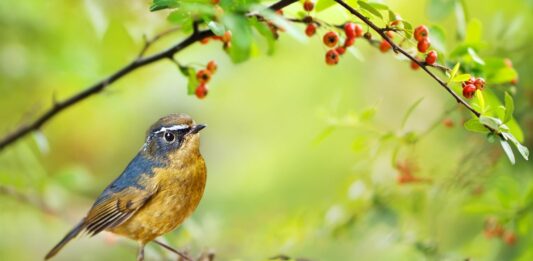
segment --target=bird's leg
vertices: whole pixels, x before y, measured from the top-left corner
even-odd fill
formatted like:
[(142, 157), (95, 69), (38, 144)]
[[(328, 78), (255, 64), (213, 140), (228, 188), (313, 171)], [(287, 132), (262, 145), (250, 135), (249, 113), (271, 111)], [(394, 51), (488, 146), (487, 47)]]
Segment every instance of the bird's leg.
[(137, 261), (144, 261), (144, 250), (145, 244), (141, 242), (139, 244), (139, 248), (137, 257)]
[(193, 261), (185, 254), (184, 254), (177, 250), (157, 240), (153, 240), (153, 242), (154, 242), (166, 249), (178, 255), (182, 258), (187, 261)]

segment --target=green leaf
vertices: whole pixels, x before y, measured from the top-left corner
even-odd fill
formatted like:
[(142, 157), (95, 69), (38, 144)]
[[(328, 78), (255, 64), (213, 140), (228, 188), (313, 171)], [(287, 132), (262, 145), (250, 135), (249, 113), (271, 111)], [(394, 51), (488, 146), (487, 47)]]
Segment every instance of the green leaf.
[(479, 56), (473, 48), (468, 48), (468, 53), (474, 62), (475, 62), (481, 65), (484, 65), (485, 63), (482, 58), (479, 57)]
[(275, 44), (276, 42), (273, 34), (269, 27), (264, 23), (260, 22), (256, 19), (252, 19), (251, 22), (255, 29), (266, 39), (268, 47), (267, 53), (268, 55), (272, 55), (274, 53), (275, 49)]
[(515, 162), (515, 159), (514, 154), (511, 147), (507, 141), (502, 139), (500, 139), (500, 143), (505, 153), (509, 159), (512, 165), (513, 164), (514, 166)]
[(412, 26), (410, 23), (403, 20), (401, 21), (404, 26), (404, 29), (405, 37), (408, 39), (412, 38), (413, 31)]
[(251, 53), (252, 36), (252, 32), (248, 19), (241, 15), (233, 14), (226, 14), (222, 19), (223, 24), (232, 32), (231, 45), (232, 46), (228, 49), (230, 57), (234, 63), (240, 63), (246, 61), (250, 57)]
[(219, 36), (223, 36), (226, 31), (225, 26), (221, 24), (214, 21), (209, 21), (207, 25), (210, 30), (216, 35)]
[(454, 82), (463, 82), (470, 79), (471, 77), (471, 75), (469, 74), (460, 74), (453, 77), (451, 81)]
[(362, 1), (358, 1), (359, 6), (377, 17), (383, 19), (383, 17), (382, 15), (375, 7), (368, 3)]
[(335, 5), (336, 2), (333, 0), (319, 0), (315, 6), (315, 8), (316, 12), (320, 12), (327, 9), (332, 6)]
[(428, 3), (428, 10), (427, 8), (428, 16), (429, 18), (435, 20), (441, 20), (448, 16), (452, 11), (453, 11), (456, 0), (429, 0)]
[(423, 98), (424, 97), (420, 98), (411, 105), (408, 109), (404, 115), (404, 116), (401, 123), (400, 128), (403, 129), (408, 119), (412, 113), (421, 102), (422, 102)]
[(459, 70), (460, 66), (460, 62), (458, 62), (458, 64), (457, 62), (450, 73), (449, 79), (448, 82), (452, 81), (451, 80), (455, 78), (455, 76)]
[(271, 10), (267, 8), (256, 8), (258, 9), (253, 9), (256, 11), (266, 19), (270, 21), (275, 25), (279, 27), (284, 29), (286, 33), (302, 43), (307, 42), (308, 38), (302, 31), (301, 29), (297, 27), (292, 23), (288, 22), (285, 18), (277, 14)]
[(464, 123), (464, 127), (469, 131), (473, 132), (487, 134), (485, 133), (490, 133), (488, 129), (480, 122), (478, 118), (473, 118)]
[(457, 1), (455, 7), (455, 14), (456, 22), (457, 34), (461, 40), (464, 39), (466, 30), (466, 21), (468, 20), (465, 13), (466, 7), (464, 4), (465, 1)]
[(487, 82), (494, 84), (507, 83), (511, 81), (517, 77), (518, 75), (516, 71), (513, 68), (503, 67), (487, 75)]
[(485, 112), (485, 101), (482, 93), (481, 90), (476, 90), (475, 94), (476, 100), (482, 114), (486, 113)]
[(445, 33), (444, 29), (439, 26), (434, 25), (429, 28), (430, 33), (429, 34), (430, 39), (433, 47), (439, 51), (444, 53), (446, 52), (446, 48), (445, 44), (446, 42), (445, 37)]
[(481, 41), (482, 27), (482, 23), (477, 19), (471, 19), (468, 23), (467, 28), (465, 42), (471, 44), (477, 44)]
[(529, 156), (529, 152), (528, 148), (524, 146), (510, 133), (504, 132), (506, 133), (502, 133), (502, 134), (506, 139), (511, 141), (515, 146), (516, 148), (525, 160), (528, 160)]
[(373, 2), (369, 2), (368, 4), (372, 6), (374, 8), (378, 10), (389, 10), (389, 7), (387, 5), (379, 3)]
[(150, 7), (150, 11), (152, 12), (165, 9), (171, 8), (175, 8), (179, 6), (178, 0), (154, 0), (151, 6)]
[(196, 76), (196, 71), (191, 67), (187, 67), (188, 82), (187, 91), (188, 95), (193, 95), (199, 83)]
[(502, 121), (499, 119), (492, 117), (483, 115), (479, 117), (479, 121), (483, 124), (495, 130), (498, 130), (500, 126), (501, 124), (502, 126)]
[(505, 92), (505, 115), (503, 121), (505, 123), (509, 122), (512, 119), (514, 110), (514, 104), (512, 96), (507, 92)]
[(168, 15), (167, 20), (172, 23), (181, 25), (186, 24), (192, 24), (192, 20), (191, 16), (188, 12), (183, 9), (179, 9), (172, 12)]

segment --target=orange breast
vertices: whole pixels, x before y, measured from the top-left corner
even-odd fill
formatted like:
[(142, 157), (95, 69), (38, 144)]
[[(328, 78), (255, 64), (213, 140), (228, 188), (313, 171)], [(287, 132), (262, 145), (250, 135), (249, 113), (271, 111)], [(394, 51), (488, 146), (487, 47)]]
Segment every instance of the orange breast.
[(199, 203), (203, 194), (206, 182), (206, 169), (204, 160), (199, 154), (197, 159), (188, 161), (186, 165), (180, 161), (176, 161), (171, 167), (164, 169), (155, 169), (154, 174), (147, 182), (151, 183), (156, 182), (158, 189), (156, 194), (140, 209), (124, 223), (114, 228), (110, 229), (111, 232), (131, 238), (138, 241), (148, 242), (159, 236), (171, 231), (183, 223), (186, 218), (191, 215)]

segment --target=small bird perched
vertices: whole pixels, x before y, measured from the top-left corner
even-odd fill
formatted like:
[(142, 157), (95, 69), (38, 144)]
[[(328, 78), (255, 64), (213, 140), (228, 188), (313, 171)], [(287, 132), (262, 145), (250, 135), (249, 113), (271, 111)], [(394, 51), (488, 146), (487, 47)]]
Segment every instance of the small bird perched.
[(93, 236), (104, 230), (136, 240), (139, 244), (138, 261), (144, 260), (144, 248), (146, 244), (152, 241), (177, 254), (183, 255), (177, 251), (155, 239), (159, 236), (171, 231), (181, 224), (195, 210), (203, 194), (206, 182), (206, 168), (204, 160), (199, 151), (200, 140), (199, 133), (207, 125), (197, 124), (186, 114), (172, 114), (160, 119), (150, 127), (147, 133), (146, 141), (136, 156), (129, 164), (121, 175), (106, 188), (96, 200), (86, 216), (46, 255), (45, 259), (49, 259), (58, 253), (66, 244), (81, 232), (85, 232)]

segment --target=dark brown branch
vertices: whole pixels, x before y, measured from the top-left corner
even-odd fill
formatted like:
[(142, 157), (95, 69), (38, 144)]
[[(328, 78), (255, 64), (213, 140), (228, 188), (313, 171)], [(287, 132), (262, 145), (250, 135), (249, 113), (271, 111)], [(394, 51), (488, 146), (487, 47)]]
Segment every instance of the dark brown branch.
[[(37, 130), (55, 116), (64, 110), (84, 100), (89, 97), (102, 91), (119, 79), (137, 69), (163, 59), (170, 59), (175, 54), (181, 51), (196, 42), (207, 37), (214, 36), (210, 30), (196, 30), (182, 41), (167, 49), (147, 57), (143, 57), (150, 44), (146, 43), (137, 58), (127, 65), (99, 82), (87, 88), (83, 91), (72, 96), (63, 101), (56, 101), (51, 108), (29, 124), (24, 125), (0, 139), (0, 150), (13, 143), (33, 131)], [(298, 0), (281, 0), (268, 7), (273, 10), (277, 10), (285, 7), (297, 1)]]

